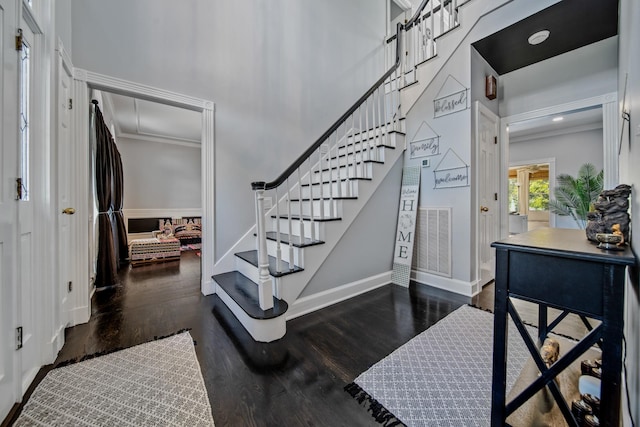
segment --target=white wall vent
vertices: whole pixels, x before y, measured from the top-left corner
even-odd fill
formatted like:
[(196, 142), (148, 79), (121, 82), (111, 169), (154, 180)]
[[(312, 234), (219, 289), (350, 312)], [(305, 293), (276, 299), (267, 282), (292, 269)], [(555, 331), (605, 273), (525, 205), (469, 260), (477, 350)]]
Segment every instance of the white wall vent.
[(451, 208), (429, 207), (425, 208), (421, 207), (418, 211), (416, 229), (417, 240), (414, 249), (412, 268), (419, 271), (430, 273), (451, 278), (452, 274), (451, 245)]

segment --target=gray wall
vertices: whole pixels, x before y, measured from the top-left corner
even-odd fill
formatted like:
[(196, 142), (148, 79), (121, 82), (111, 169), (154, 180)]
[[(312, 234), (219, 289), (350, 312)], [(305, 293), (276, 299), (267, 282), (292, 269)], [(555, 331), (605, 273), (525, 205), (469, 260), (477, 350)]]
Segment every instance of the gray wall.
[[(603, 169), (603, 138), (602, 129), (593, 130), (546, 137), (519, 142), (511, 143), (509, 147), (509, 162), (519, 162), (547, 158), (555, 158), (556, 164), (555, 175), (563, 174), (569, 174), (575, 177), (581, 165), (585, 163), (593, 163), (597, 170)], [(569, 217), (556, 215), (556, 228), (577, 228), (575, 221)]]
[[(620, 159), (620, 181), (632, 185), (633, 189), (631, 197), (632, 229), (640, 230), (640, 196), (637, 189), (640, 184), (640, 120), (640, 56), (637, 42), (640, 38), (640, 2), (633, 0), (620, 0), (620, 26), (619, 32), (621, 40), (619, 51), (620, 56), (618, 80), (619, 98), (622, 103), (625, 81), (627, 81), (626, 100), (625, 110), (629, 111), (631, 118), (631, 137), (626, 136), (622, 144)], [(626, 359), (627, 369), (626, 381), (630, 395), (631, 409), (637, 425), (640, 419), (640, 294), (639, 286), (640, 280), (638, 268), (630, 271), (626, 292), (625, 334), (627, 341), (626, 349), (627, 355)], [(638, 253), (639, 238), (634, 233), (631, 243), (635, 253)], [(623, 408), (627, 408), (626, 401), (623, 397)], [(623, 413), (627, 419), (627, 410), (623, 409)], [(628, 421), (623, 425), (631, 425)], [(625, 133), (629, 128), (624, 128)]]
[(302, 293), (301, 297), (310, 295), (330, 289), (338, 285), (345, 285), (369, 277), (391, 271), (392, 266), (401, 184), (403, 160), (400, 158), (336, 246)]
[(215, 236), (216, 253), (218, 258), (251, 227), (255, 220), (251, 182), (257, 180), (272, 180), (300, 154), (383, 73), (383, 38), (385, 33), (386, 5), (384, 0), (332, 0), (309, 2), (291, 0), (193, 1), (185, 3), (166, 0), (111, 0), (107, 2), (74, 2), (72, 12), (72, 58), (76, 67), (205, 99), (215, 101), (215, 189), (216, 193)]
[(178, 145), (126, 138), (118, 138), (117, 145), (122, 157), (124, 180), (124, 209), (184, 209), (201, 208), (201, 149)]

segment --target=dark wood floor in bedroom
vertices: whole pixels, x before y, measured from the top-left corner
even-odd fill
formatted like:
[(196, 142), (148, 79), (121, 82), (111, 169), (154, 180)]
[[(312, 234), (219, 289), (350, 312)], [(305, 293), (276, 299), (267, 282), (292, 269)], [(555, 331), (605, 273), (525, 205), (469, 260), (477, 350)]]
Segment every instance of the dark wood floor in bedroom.
[[(481, 295), (472, 299), (422, 285), (412, 285), (409, 289), (389, 285), (288, 322), (286, 337), (272, 344), (256, 344), (216, 296), (202, 296), (200, 292), (200, 258), (193, 252), (184, 252), (180, 261), (125, 269), (121, 274), (122, 284), (112, 289), (95, 293), (92, 303), (93, 312), (89, 323), (67, 329), (66, 342), (56, 362), (77, 358), (87, 355), (135, 345), (188, 328), (196, 343), (196, 350), (209, 395), (216, 426), (360, 426), (377, 425), (366, 411), (342, 389), (359, 374), (403, 344), (463, 304), (472, 303), (488, 308), (493, 306), (493, 290), (489, 285)], [(43, 367), (36, 381), (42, 378), (48, 369)]]

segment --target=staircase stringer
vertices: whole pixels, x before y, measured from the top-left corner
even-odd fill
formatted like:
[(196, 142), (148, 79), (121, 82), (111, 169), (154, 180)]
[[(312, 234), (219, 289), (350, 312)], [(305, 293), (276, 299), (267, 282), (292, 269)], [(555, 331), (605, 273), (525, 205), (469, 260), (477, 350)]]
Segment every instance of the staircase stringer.
[(375, 164), (372, 181), (359, 182), (358, 195), (357, 200), (344, 200), (341, 220), (325, 224), (324, 244), (305, 248), (304, 263), (304, 271), (279, 278), (277, 283), (279, 287), (278, 292), (281, 299), (292, 305), (306, 287), (338, 243), (346, 231), (356, 219), (361, 211), (398, 161), (402, 161), (405, 146), (403, 134), (396, 134), (396, 149), (386, 149), (384, 164)]

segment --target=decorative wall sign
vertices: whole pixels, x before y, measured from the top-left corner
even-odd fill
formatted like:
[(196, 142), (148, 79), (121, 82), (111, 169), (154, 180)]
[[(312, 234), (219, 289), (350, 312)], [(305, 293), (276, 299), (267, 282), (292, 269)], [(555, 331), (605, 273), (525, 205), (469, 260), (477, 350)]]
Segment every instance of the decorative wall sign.
[(434, 189), (446, 188), (461, 187), (469, 186), (469, 167), (450, 147), (434, 170), (434, 176), (435, 180)]
[(410, 159), (437, 155), (440, 154), (440, 136), (436, 134), (434, 130), (425, 122), (423, 121), (410, 143)]
[(403, 172), (398, 219), (394, 254), (393, 269), (391, 282), (405, 287), (409, 286), (411, 266), (415, 236), (416, 219), (418, 207), (419, 188), (420, 180), (420, 167), (416, 166), (402, 168)]
[(434, 118), (436, 118), (461, 111), (469, 108), (468, 89), (453, 77), (449, 75), (438, 92), (434, 101)]

